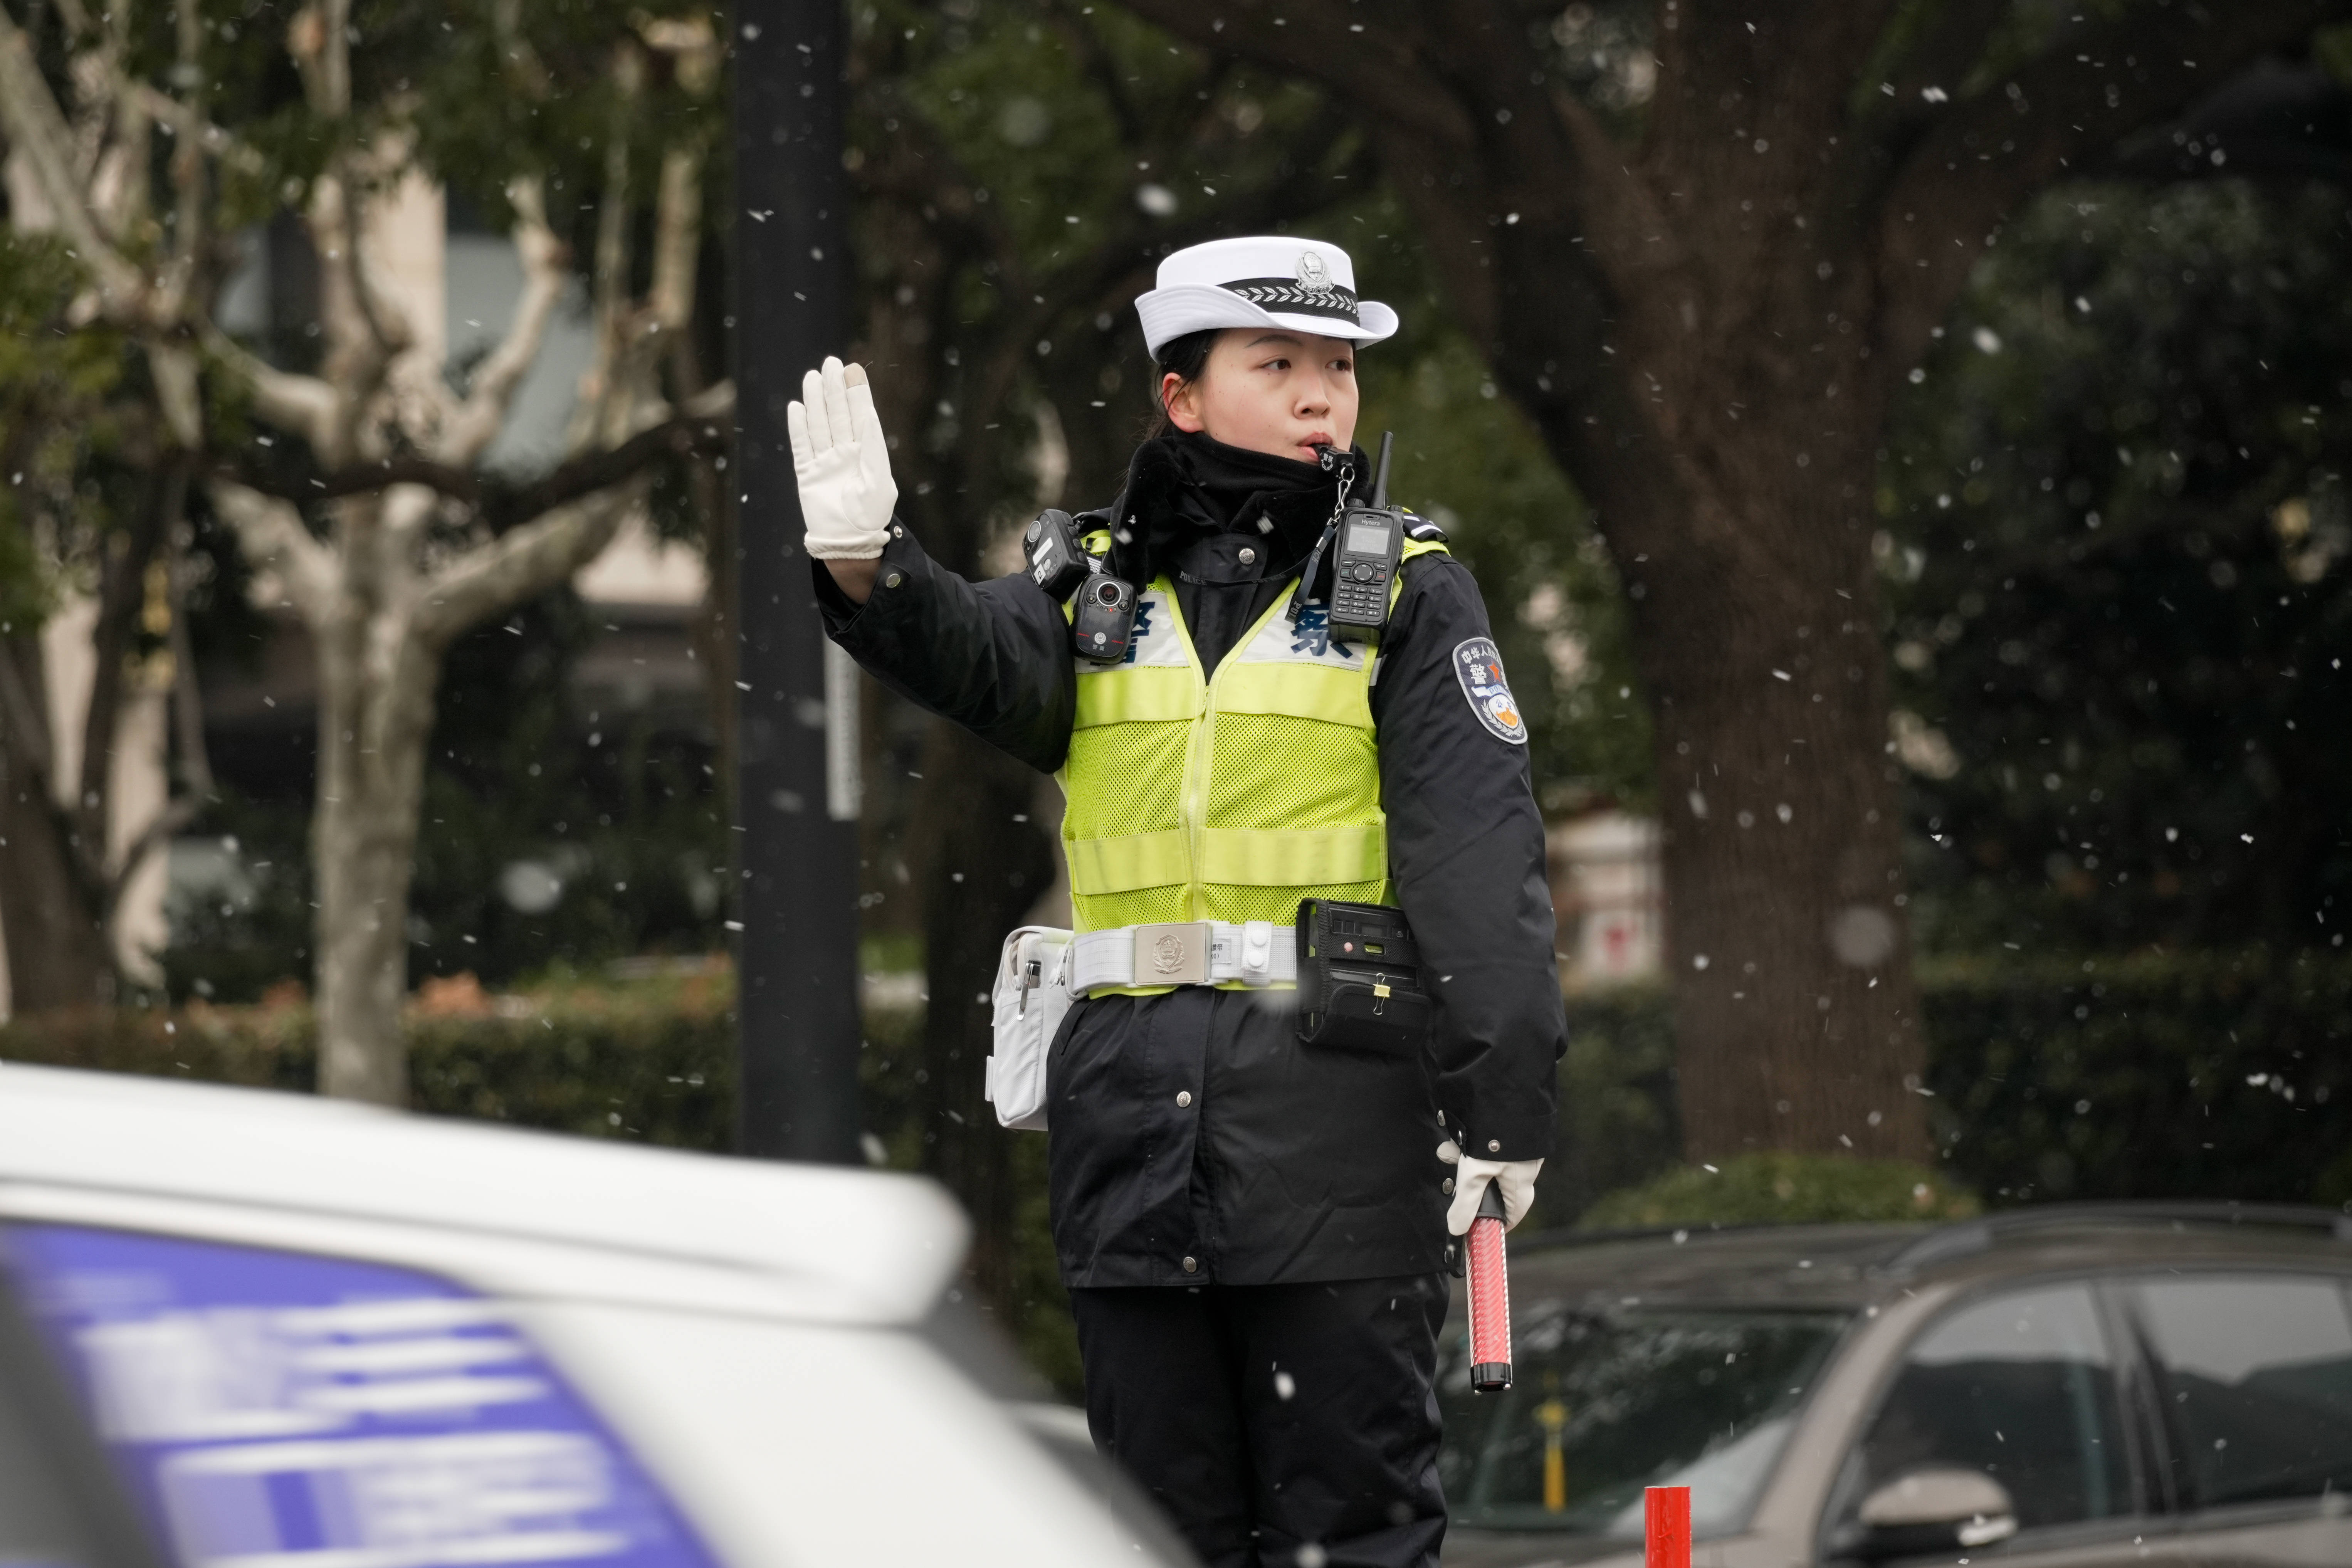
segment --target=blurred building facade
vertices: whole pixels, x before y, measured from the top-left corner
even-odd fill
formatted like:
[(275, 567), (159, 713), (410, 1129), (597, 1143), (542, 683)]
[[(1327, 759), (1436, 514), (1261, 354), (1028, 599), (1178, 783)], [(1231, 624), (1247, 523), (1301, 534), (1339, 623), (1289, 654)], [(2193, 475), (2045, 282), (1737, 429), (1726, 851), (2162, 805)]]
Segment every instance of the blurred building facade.
[(1553, 821), (1547, 827), (1547, 861), (1557, 921), (1562, 986), (1572, 991), (1657, 979), (1664, 970), (1664, 912), (1660, 824), (1654, 818), (1610, 807)]

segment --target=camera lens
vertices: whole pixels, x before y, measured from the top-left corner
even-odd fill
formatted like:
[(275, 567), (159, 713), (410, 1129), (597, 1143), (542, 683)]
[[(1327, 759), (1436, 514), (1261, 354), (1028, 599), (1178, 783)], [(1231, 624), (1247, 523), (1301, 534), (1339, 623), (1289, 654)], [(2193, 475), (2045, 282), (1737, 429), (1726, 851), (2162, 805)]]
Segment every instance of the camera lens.
[(1095, 593), (1097, 603), (1107, 607), (1115, 607), (1118, 604), (1120, 596), (1118, 585), (1108, 582), (1097, 584)]

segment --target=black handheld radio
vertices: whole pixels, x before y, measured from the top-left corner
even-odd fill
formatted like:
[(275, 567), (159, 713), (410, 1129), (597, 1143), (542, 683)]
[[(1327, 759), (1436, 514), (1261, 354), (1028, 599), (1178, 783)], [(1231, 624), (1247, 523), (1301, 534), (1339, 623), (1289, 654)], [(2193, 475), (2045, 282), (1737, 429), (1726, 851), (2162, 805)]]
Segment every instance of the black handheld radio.
[(1402, 510), (1389, 508), (1387, 493), (1394, 432), (1383, 433), (1369, 505), (1348, 507), (1338, 520), (1328, 622), (1333, 633), (1371, 639), (1385, 626), (1409, 519)]

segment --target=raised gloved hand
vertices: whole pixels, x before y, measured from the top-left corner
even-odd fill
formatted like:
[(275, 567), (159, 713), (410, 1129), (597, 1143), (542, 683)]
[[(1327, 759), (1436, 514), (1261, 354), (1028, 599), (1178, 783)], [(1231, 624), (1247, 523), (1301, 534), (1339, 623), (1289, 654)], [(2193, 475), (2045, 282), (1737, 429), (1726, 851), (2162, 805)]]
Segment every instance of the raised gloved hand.
[(805, 549), (815, 559), (873, 560), (882, 554), (898, 494), (888, 464), (887, 447), (864, 368), (828, 355), (822, 367), (804, 375), (803, 399), (788, 405), (788, 426), (806, 529)]
[(1490, 1161), (1464, 1156), (1455, 1143), (1450, 1140), (1438, 1145), (1437, 1159), (1456, 1167), (1455, 1192), (1447, 1214), (1448, 1232), (1458, 1237), (1466, 1234), (1490, 1183), (1500, 1187), (1506, 1212), (1505, 1229), (1515, 1228), (1533, 1203), (1536, 1181), (1544, 1163), (1542, 1159), (1512, 1162)]

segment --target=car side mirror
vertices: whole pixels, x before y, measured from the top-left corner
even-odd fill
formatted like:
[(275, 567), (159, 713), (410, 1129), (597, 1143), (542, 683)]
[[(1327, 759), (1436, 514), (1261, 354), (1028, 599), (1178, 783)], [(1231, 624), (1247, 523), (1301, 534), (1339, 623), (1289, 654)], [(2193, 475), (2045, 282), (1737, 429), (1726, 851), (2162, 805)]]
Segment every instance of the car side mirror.
[(1990, 1545), (2017, 1533), (2014, 1503), (2004, 1487), (1981, 1471), (1952, 1466), (1931, 1466), (1911, 1470), (1877, 1488), (1864, 1500), (1839, 1544), (1840, 1555), (1867, 1563)]

